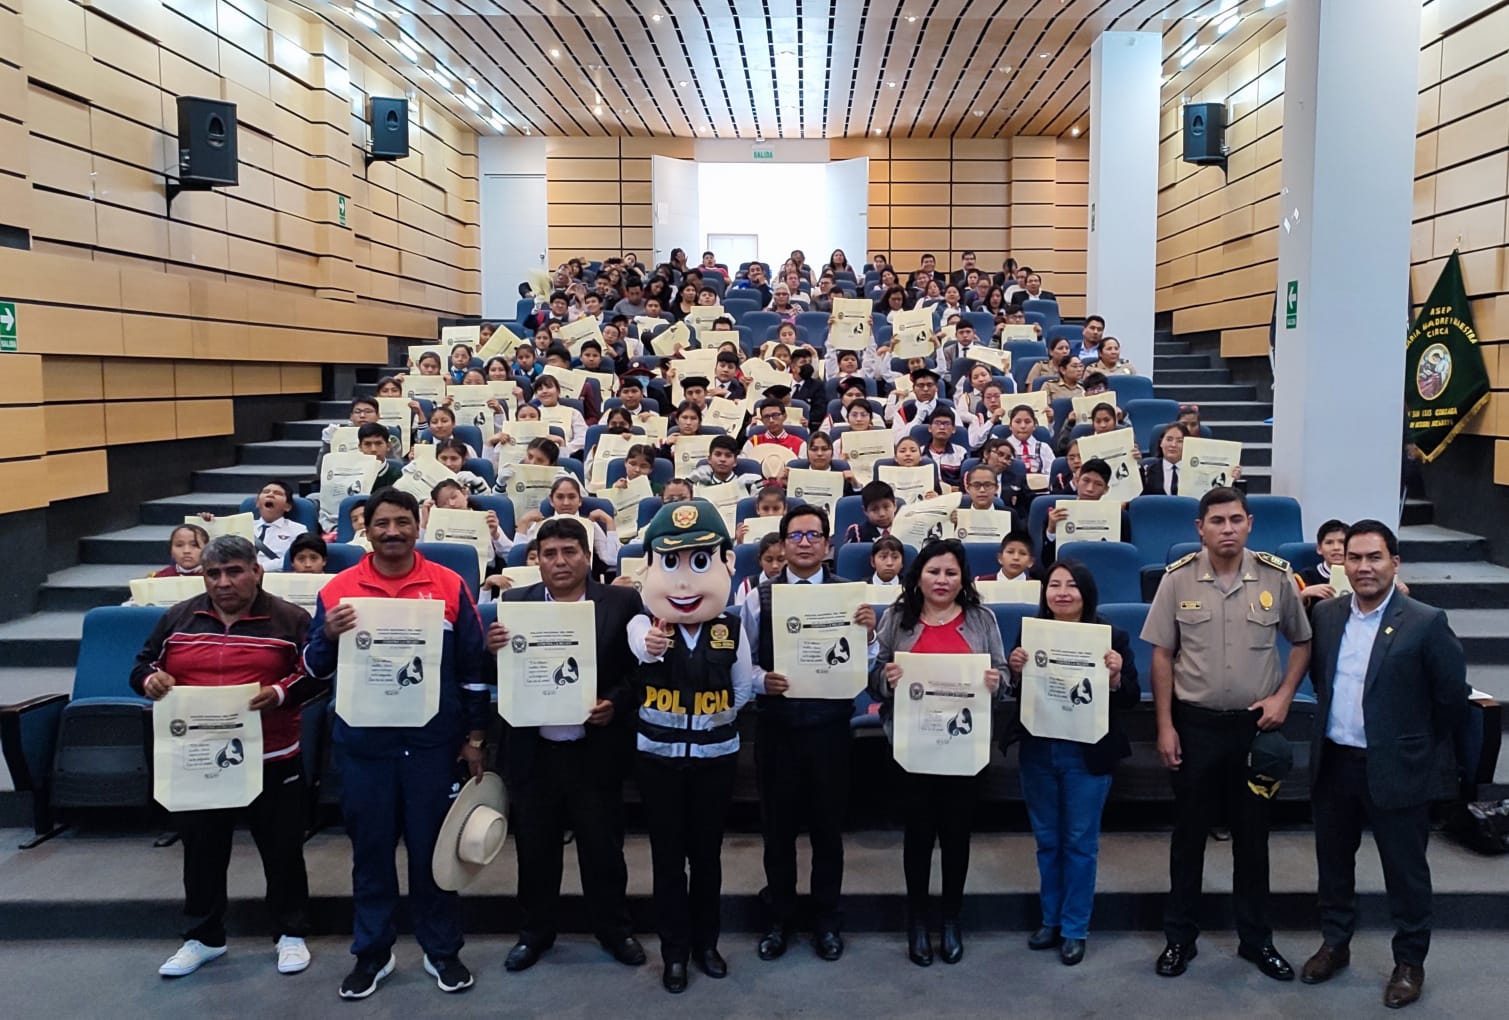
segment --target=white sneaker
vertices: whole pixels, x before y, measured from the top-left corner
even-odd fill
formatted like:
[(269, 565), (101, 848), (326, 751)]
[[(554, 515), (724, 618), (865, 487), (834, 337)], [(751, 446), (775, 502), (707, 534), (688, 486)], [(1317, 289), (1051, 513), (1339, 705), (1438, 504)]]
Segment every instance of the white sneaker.
[(278, 960), (277, 965), (278, 972), (282, 974), (294, 974), (304, 971), (310, 964), (310, 954), (303, 938), (283, 935), (279, 940), (276, 947)]
[(186, 941), (159, 969), (159, 975), (166, 977), (182, 977), (191, 974), (204, 964), (222, 956), (228, 951), (226, 946), (212, 947), (192, 939)]

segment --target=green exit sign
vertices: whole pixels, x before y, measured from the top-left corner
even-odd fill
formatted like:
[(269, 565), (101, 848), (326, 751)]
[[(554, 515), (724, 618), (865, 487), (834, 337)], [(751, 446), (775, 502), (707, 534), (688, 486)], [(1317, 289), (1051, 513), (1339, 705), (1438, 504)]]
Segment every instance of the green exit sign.
[(338, 206), (339, 224), (342, 228), (347, 226), (347, 200), (345, 196), (338, 196)]
[(18, 351), (18, 324), (14, 302), (0, 302), (0, 353), (14, 353)]
[(762, 161), (772, 161), (776, 158), (772, 148), (754, 148), (752, 151), (752, 159)]
[(1298, 289), (1298, 281), (1292, 280), (1287, 282), (1286, 297), (1286, 329), (1295, 329), (1297, 324), (1299, 300)]

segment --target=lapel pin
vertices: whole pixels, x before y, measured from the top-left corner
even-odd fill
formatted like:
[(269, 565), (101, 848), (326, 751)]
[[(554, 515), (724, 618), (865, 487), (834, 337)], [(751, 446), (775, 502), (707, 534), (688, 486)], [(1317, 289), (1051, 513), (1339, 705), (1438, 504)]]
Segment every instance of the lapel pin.
[(1393, 628), (1390, 626), (1386, 627), (1384, 631), (1385, 635), (1391, 635), (1393, 632)]

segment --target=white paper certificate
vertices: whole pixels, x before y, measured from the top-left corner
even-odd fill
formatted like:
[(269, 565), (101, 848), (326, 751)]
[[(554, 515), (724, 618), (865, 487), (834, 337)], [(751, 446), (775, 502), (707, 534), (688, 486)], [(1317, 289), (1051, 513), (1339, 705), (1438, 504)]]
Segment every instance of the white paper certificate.
[(267, 592), (301, 607), (312, 615), (316, 608), (319, 593), (334, 575), (322, 573), (297, 573), (289, 571), (265, 573), (263, 579), (263, 589)]
[(831, 521), (837, 501), (844, 495), (844, 474), (835, 470), (823, 471), (793, 468), (789, 470), (787, 488), (792, 497), (808, 504), (822, 507)]
[(446, 385), (446, 377), (439, 375), (431, 376), (421, 375), (416, 372), (406, 375), (403, 386), (403, 396), (409, 398), (429, 400), (433, 405), (440, 405), (444, 401)]
[(964, 508), (957, 511), (955, 536), (961, 541), (999, 543), (1012, 529), (1012, 514), (1008, 511), (992, 509), (980, 510)]
[(745, 529), (744, 537), (739, 544), (746, 545), (757, 545), (767, 534), (778, 534), (781, 520), (780, 516), (762, 517), (757, 516), (748, 518), (741, 522)]
[(1010, 372), (1011, 360), (1011, 352), (985, 346), (985, 340), (978, 340), (967, 347), (963, 352), (966, 359), (981, 362), (997, 372), (1004, 374)]
[(452, 408), (457, 424), (476, 426), (485, 440), (497, 432), (495, 412), (488, 405), (488, 401), (495, 399), (492, 388), (487, 385), (449, 385), (446, 392), (452, 399)]
[(985, 684), (985, 672), (992, 667), (988, 654), (922, 654), (898, 652), (894, 659), (904, 672), (894, 691), (893, 756), (908, 773), (967, 776), (978, 774), (990, 761), (991, 695)]
[(1002, 342), (1023, 340), (1034, 341), (1039, 339), (1039, 335), (1033, 324), (1026, 323), (1022, 324), (1003, 324), (1001, 338)]
[(153, 798), (171, 812), (235, 808), (250, 804), (262, 791), (263, 774), (262, 765), (263, 743), (260, 713), (247, 707), (261, 688), (257, 683), (228, 686), (175, 686), (152, 707), (153, 743)]
[(954, 532), (954, 525), (950, 519), (953, 511), (943, 499), (909, 502), (896, 513), (890, 533), (905, 545), (918, 550), (929, 542), (951, 536)]
[(901, 585), (882, 585), (871, 582), (867, 586), (866, 602), (873, 606), (889, 607), (895, 604), (904, 589)]
[(892, 326), (892, 356), (904, 358), (931, 356), (936, 346), (932, 338), (933, 330), (933, 315), (930, 306), (906, 311), (893, 311), (887, 315)]
[(1104, 737), (1108, 728), (1109, 679), (1104, 660), (1111, 647), (1111, 627), (1102, 624), (1072, 623), (1028, 617), (1022, 621), (1022, 645), (1028, 657), (1023, 671), (1020, 696), (1021, 721), (1030, 733), (1038, 737), (1094, 743)]
[(478, 579), (485, 578), (486, 568), (493, 555), (493, 542), (485, 511), (431, 507), (425, 537), (426, 541), (465, 545), (475, 549), (478, 559)]
[(892, 433), (888, 430), (872, 429), (864, 431), (849, 431), (841, 434), (836, 444), (835, 456), (848, 462), (858, 484), (862, 486), (874, 480), (874, 470), (878, 460), (891, 456), (892, 450)]
[(877, 465), (876, 470), (877, 479), (890, 484), (897, 498), (908, 504), (919, 501), (927, 491), (936, 493), (936, 468), (931, 465), (922, 465), (907, 467), (896, 465)]
[(839, 350), (863, 350), (871, 344), (874, 304), (866, 298), (833, 298), (833, 308), (826, 346)]
[(337, 514), (341, 501), (347, 496), (368, 493), (384, 465), (371, 455), (353, 452), (349, 453), (327, 453), (321, 462), (320, 490), (319, 497), (322, 512), (330, 516)]
[(728, 434), (737, 438), (744, 422), (746, 412), (742, 402), (714, 396), (709, 398), (703, 416), (703, 425), (721, 428)]
[(594, 603), (509, 602), (499, 605), (499, 619), (509, 631), (509, 643), (497, 652), (498, 703), (500, 714), (514, 727), (583, 724), (597, 700), (597, 659)]
[(1072, 409), (1078, 423), (1090, 423), (1094, 408), (1100, 404), (1108, 404), (1113, 408), (1118, 408), (1115, 392), (1108, 390), (1097, 394), (1085, 396), (1078, 396), (1071, 398)]
[(560, 340), (567, 345), (573, 358), (580, 358), (582, 344), (589, 340), (596, 341), (600, 348), (605, 347), (598, 320), (590, 316), (584, 316), (574, 321), (562, 326), (557, 335)]
[(493, 334), (485, 346), (476, 352), (477, 357), (485, 362), (496, 356), (509, 356), (523, 341), (504, 324), (497, 323)]
[(637, 442), (642, 444), (646, 438), (641, 436), (604, 433), (599, 436), (593, 451), (587, 482), (589, 491), (596, 494), (607, 488), (607, 470), (612, 461), (626, 457), (628, 449)]
[(648, 476), (641, 476), (626, 480), (625, 488), (607, 487), (602, 492), (602, 496), (610, 501), (614, 507), (615, 526), (620, 542), (631, 541), (638, 534), (638, 509), (641, 501), (654, 495)]
[(1181, 464), (1180, 493), (1197, 499), (1213, 488), (1229, 486), (1233, 482), (1232, 471), (1240, 465), (1242, 444), (1236, 441), (1218, 440), (1190, 436), (1185, 438)]
[(434, 448), (432, 444), (421, 444), (416, 447), (416, 456), (405, 468), (393, 488), (410, 493), (421, 505), (431, 498), (433, 489), (443, 481), (454, 481), (457, 475), (434, 457)]
[(736, 520), (738, 503), (749, 494), (744, 486), (732, 480), (728, 482), (712, 485), (694, 486), (693, 491), (696, 498), (706, 499), (716, 507), (722, 517), (730, 535), (735, 533), (737, 524)]
[(182, 523), (196, 525), (204, 529), (211, 539), (226, 535), (236, 536), (255, 542), (254, 527), (254, 518), (251, 512), (217, 516), (207, 521), (195, 515), (187, 515)]
[(507, 485), (509, 497), (514, 507), (516, 522), (531, 510), (538, 511), (542, 502), (548, 497), (551, 486), (560, 473), (559, 466), (551, 465), (519, 464), (512, 469), (513, 473)]
[(390, 441), (390, 455), (396, 457), (407, 456), (410, 430), (412, 423), (413, 413), (407, 397), (378, 397), (379, 411), (378, 422), (388, 428), (391, 436), (396, 432), (399, 438), (398, 450), (392, 450)]
[(1354, 589), (1346, 573), (1343, 565), (1337, 564), (1328, 567), (1328, 580), (1334, 591), (1336, 596), (1340, 596), (1353, 594)]
[(347, 724), (356, 727), (417, 727), (425, 725), (439, 711), (442, 646), (445, 626), (444, 601), (429, 599), (354, 598), (341, 601), (356, 610), (356, 626), (339, 637), (336, 685), (336, 712)]
[(700, 335), (705, 331), (711, 332), (713, 323), (725, 313), (723, 305), (719, 304), (705, 306), (695, 306), (686, 316), (686, 323)]
[(1121, 507), (1107, 496), (1097, 500), (1061, 500), (1054, 505), (1067, 511), (1068, 517), (1057, 525), (1056, 541), (1062, 545), (1072, 542), (1103, 541), (1120, 541), (1120, 521)]
[(1112, 473), (1108, 491), (1103, 498), (1117, 504), (1124, 504), (1142, 493), (1141, 477), (1134, 453), (1136, 441), (1132, 428), (1118, 428), (1105, 433), (1081, 436), (1077, 441), (1082, 463), (1096, 457), (1105, 460)]
[[(174, 575), (176, 576), (139, 578), (130, 580), (131, 604), (138, 606), (170, 606), (205, 593), (205, 581), (203, 575)], [(276, 575), (267, 573), (264, 580)]]
[(1025, 578), (1009, 580), (996, 579), (975, 581), (976, 587), (983, 603), (990, 605), (1039, 605), (1041, 597), (1041, 582)]
[(495, 446), (500, 464), (519, 464), (523, 462), (527, 453), (528, 444), (535, 439), (548, 438), (560, 445), (563, 441), (551, 432), (549, 424), (541, 420), (510, 420), (499, 430), (511, 440)]
[(852, 700), (865, 685), (868, 671), (867, 657), (868, 639), (866, 629), (851, 622), (858, 608), (867, 604), (868, 586), (864, 582), (814, 585), (782, 584), (773, 586), (771, 603), (774, 671), (790, 681), (786, 697), (840, 700)]
[(673, 444), (675, 457), (676, 477), (684, 478), (696, 468), (699, 461), (707, 457), (710, 444), (714, 437), (710, 435), (676, 435)]

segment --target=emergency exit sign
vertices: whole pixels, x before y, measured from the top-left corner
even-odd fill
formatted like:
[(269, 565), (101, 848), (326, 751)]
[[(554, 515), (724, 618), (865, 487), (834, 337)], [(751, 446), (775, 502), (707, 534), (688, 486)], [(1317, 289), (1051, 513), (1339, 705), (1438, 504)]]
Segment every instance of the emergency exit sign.
[(757, 147), (752, 150), (752, 158), (757, 161), (773, 161), (775, 158), (774, 152), (772, 148), (763, 148)]

